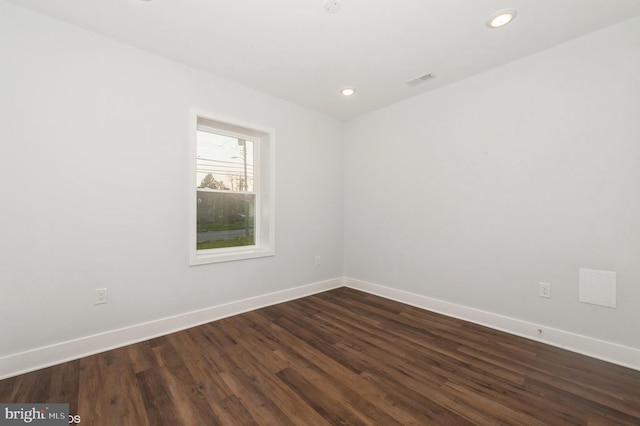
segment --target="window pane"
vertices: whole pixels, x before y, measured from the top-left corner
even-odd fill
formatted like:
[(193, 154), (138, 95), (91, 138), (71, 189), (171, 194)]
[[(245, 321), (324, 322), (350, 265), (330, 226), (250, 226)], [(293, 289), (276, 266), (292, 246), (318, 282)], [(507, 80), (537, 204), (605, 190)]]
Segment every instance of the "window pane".
[(250, 194), (254, 188), (253, 170), (254, 166), (254, 143), (241, 138), (232, 137), (205, 131), (198, 131), (197, 140), (196, 184), (197, 188), (197, 250), (227, 247), (254, 245), (255, 214), (255, 194)]
[(204, 189), (197, 191), (197, 249), (200, 250), (227, 247), (254, 245), (255, 215), (255, 204), (256, 198), (255, 194), (250, 194), (234, 192), (216, 191)]
[(254, 192), (254, 142), (204, 131), (197, 131), (197, 160), (196, 187), (201, 188), (207, 188), (221, 190)]

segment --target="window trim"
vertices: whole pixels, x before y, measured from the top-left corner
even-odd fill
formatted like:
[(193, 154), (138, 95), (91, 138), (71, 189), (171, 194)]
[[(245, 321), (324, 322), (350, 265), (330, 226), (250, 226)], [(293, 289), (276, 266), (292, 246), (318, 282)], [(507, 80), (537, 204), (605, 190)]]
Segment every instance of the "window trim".
[[(273, 129), (197, 109), (191, 107), (189, 120), (188, 175), (189, 216), (188, 221), (189, 239), (189, 265), (191, 266), (248, 259), (271, 256), (275, 256), (275, 130)], [(256, 244), (249, 246), (243, 246), (198, 250), (196, 246), (197, 238), (197, 188), (194, 184), (197, 166), (197, 131), (204, 129), (216, 133), (249, 140), (254, 142), (254, 186), (253, 191), (256, 195), (254, 239)]]

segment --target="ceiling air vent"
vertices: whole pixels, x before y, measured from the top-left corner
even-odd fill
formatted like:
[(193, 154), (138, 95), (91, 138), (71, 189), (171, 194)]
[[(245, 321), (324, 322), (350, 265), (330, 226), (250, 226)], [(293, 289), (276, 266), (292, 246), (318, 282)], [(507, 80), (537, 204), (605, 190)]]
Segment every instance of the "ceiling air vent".
[(432, 73), (428, 73), (417, 78), (407, 81), (406, 84), (411, 87), (415, 87), (425, 82), (433, 79), (436, 78), (436, 75)]

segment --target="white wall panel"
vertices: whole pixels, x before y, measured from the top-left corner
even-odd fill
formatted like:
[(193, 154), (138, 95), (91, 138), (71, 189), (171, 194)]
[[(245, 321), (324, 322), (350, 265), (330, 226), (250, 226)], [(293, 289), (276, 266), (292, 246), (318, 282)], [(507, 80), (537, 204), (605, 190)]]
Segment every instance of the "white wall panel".
[[(640, 349), (640, 334), (632, 325), (640, 322), (640, 18), (605, 29), (488, 72), (354, 119), (345, 125), (345, 276), (360, 280)], [(617, 272), (618, 306), (614, 309), (578, 303), (579, 267)], [(538, 282), (553, 284), (552, 299), (538, 297)]]
[[(342, 169), (341, 122), (105, 38), (2, 2), (0, 25), (0, 192), (2, 196), (0, 215), (0, 357), (6, 355), (277, 292), (342, 276)], [(276, 129), (276, 257), (189, 267), (187, 245), (187, 153), (189, 109), (193, 107)], [(109, 289), (109, 303), (94, 306), (94, 288)], [(323, 258), (320, 266), (313, 265), (316, 254)]]

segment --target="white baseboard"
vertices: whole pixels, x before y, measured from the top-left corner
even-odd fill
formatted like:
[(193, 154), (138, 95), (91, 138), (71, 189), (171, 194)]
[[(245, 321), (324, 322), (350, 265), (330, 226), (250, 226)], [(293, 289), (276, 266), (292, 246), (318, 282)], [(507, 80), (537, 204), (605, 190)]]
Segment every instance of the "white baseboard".
[(187, 313), (139, 324), (94, 335), (84, 337), (22, 352), (0, 357), (0, 379), (6, 378), (58, 364), (164, 335), (249, 311), (303, 297), (343, 286), (343, 278), (337, 278), (263, 295)]
[[(346, 277), (344, 279), (345, 286), (406, 304), (467, 321), (522, 337), (537, 341), (602, 360), (640, 371), (640, 350), (635, 348), (620, 345), (561, 330), (548, 327), (456, 304), (427, 297), (396, 289)], [(544, 330), (539, 333), (539, 329)]]
[[(0, 380), (14, 376), (157, 337), (249, 311), (345, 286), (417, 307), (468, 321), (519, 336), (551, 345), (640, 371), (640, 350), (528, 322), (400, 290), (350, 278), (336, 278), (328, 280), (225, 304), (80, 338), (5, 356), (0, 357)], [(543, 334), (538, 333), (538, 328), (543, 328)]]

